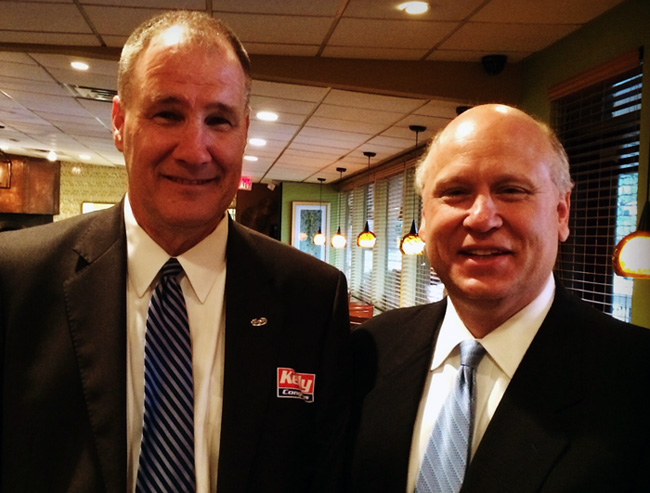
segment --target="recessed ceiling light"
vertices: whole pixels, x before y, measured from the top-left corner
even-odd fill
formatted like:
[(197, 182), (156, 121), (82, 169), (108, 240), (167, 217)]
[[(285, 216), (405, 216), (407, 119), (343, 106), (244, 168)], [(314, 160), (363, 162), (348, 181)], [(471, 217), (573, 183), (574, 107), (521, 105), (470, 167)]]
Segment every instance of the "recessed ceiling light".
[(412, 15), (416, 15), (421, 14), (428, 11), (429, 7), (428, 3), (421, 1), (411, 1), (399, 5), (398, 9)]
[(85, 71), (89, 69), (89, 65), (84, 62), (78, 61), (74, 61), (70, 64), (75, 70)]
[(48, 160), (49, 161), (53, 162), (57, 160), (57, 155), (55, 151), (51, 150), (50, 150), (46, 156)]
[(270, 111), (261, 111), (256, 114), (256, 115), (258, 119), (265, 121), (276, 121), (278, 118), (278, 114)]
[(244, 158), (244, 160), (254, 162), (258, 161), (258, 157), (250, 155), (245, 155)]
[(265, 139), (259, 138), (250, 138), (248, 142), (252, 145), (258, 147), (266, 146), (267, 142)]

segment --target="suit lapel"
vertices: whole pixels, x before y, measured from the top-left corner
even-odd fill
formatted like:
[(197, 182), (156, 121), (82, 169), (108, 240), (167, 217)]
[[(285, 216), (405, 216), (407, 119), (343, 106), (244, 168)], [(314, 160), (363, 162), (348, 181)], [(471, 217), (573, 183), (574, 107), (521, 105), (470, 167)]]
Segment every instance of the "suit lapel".
[(81, 236), (74, 249), (79, 256), (76, 270), (64, 283), (65, 300), (70, 331), (74, 346), (93, 436), (107, 491), (112, 492), (125, 491), (126, 451), (126, 295), (126, 246), (121, 207), (116, 207), (94, 216), (85, 234)]
[[(406, 487), (409, 458), (414, 426), (422, 393), (428, 372), (435, 340), (446, 308), (446, 301), (423, 306), (392, 311), (383, 315), (377, 320), (371, 320), (353, 332), (356, 355), (355, 365), (361, 365), (361, 369), (378, 368), (374, 381), (365, 381), (370, 377), (361, 377), (361, 388), (373, 388), (364, 398), (360, 429), (357, 438), (355, 458), (352, 465), (356, 488), (362, 491), (401, 491)], [(377, 322), (378, 330), (374, 329)]]
[(226, 338), (223, 405), (218, 480), (220, 490), (229, 491), (242, 490), (256, 452), (256, 446), (269, 400), (276, 397), (268, 390), (276, 388), (276, 375), (267, 369), (277, 367), (277, 356), (284, 316), (283, 309), (273, 283), (253, 246), (254, 239), (248, 238), (248, 233), (232, 221), (229, 226), (227, 254), (226, 303)]
[(553, 305), (509, 385), (489, 425), (471, 464), (462, 491), (483, 491), (486, 484), (496, 491), (526, 492), (539, 490), (551, 469), (568, 445), (568, 440), (562, 426), (562, 412), (580, 400), (583, 377), (581, 369), (583, 356), (578, 333), (574, 328), (576, 322), (571, 320), (572, 309), (567, 296), (559, 286)]

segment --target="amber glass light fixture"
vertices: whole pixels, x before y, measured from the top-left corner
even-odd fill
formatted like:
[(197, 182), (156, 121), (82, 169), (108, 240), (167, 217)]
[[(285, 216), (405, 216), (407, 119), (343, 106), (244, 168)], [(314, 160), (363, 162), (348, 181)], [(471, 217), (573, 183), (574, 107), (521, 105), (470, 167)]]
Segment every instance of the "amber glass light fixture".
[[(326, 236), (322, 233), (322, 229), (319, 223), (318, 232), (313, 236), (312, 240), (315, 245), (319, 246), (323, 246), (326, 242)], [(322, 205), (322, 186), (325, 179), (320, 177), (316, 179), (320, 182), (319, 197), (319, 206), (322, 214), (323, 214)]]
[[(376, 242), (376, 235), (370, 230), (368, 221), (366, 218), (364, 230), (358, 235), (357, 240), (357, 245), (362, 248), (366, 248), (371, 249), (375, 246)], [(370, 158), (376, 156), (376, 152), (366, 151), (363, 153), (368, 159), (368, 181), (370, 178)]]
[[(346, 238), (341, 232), (341, 196), (339, 191), (338, 203), (339, 217), (339, 223), (337, 233), (331, 238), (330, 242), (332, 247), (339, 249), (346, 247), (347, 242)], [(342, 179), (342, 173), (346, 171), (346, 168), (336, 168), (336, 171), (340, 173), (340, 179)]]
[[(403, 237), (400, 243), (400, 250), (403, 255), (422, 255), (424, 251), (424, 241), (419, 236), (417, 230), (415, 219), (415, 190), (413, 193), (413, 201), (412, 208), (414, 217), (408, 234)], [(417, 149), (419, 133), (427, 129), (426, 127), (418, 125), (412, 125), (408, 128), (416, 133), (415, 149)]]
[(646, 199), (636, 231), (625, 236), (616, 246), (613, 255), (613, 265), (615, 273), (621, 276), (642, 279), (650, 279), (650, 206), (649, 202), (650, 188), (650, 162), (647, 173)]

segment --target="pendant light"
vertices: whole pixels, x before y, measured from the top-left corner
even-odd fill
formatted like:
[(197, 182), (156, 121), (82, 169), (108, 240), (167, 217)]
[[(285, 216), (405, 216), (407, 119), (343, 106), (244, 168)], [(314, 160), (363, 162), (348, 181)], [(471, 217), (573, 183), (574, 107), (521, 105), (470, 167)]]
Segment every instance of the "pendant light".
[[(369, 228), (369, 223), (367, 218), (365, 222), (365, 227), (363, 231), (358, 235), (357, 240), (357, 245), (362, 248), (367, 248), (372, 249), (375, 245), (377, 240), (376, 236)], [(366, 151), (362, 153), (368, 158), (368, 182), (370, 182), (370, 159), (375, 156), (376, 156), (376, 152)]]
[(647, 171), (646, 199), (636, 231), (625, 236), (616, 246), (613, 255), (613, 261), (614, 271), (620, 276), (643, 279), (650, 279), (650, 205), (649, 201), (650, 191), (650, 159)]
[[(413, 193), (413, 219), (409, 233), (402, 238), (400, 245), (400, 250), (403, 255), (422, 255), (424, 250), (424, 241), (418, 236), (415, 218), (415, 190)], [(426, 127), (418, 125), (412, 125), (408, 128), (416, 133), (416, 140), (415, 149), (417, 150), (419, 132), (426, 130)], [(406, 171), (405, 173), (405, 180), (406, 178)]]
[[(321, 223), (322, 225), (322, 219), (319, 224), (318, 232), (313, 236), (312, 240), (315, 245), (319, 246), (323, 246), (326, 242), (326, 236), (322, 232)], [(320, 177), (316, 179), (320, 182), (319, 191), (319, 209), (323, 215), (322, 200), (322, 186), (325, 179)], [(326, 221), (328, 219), (325, 217)]]
[[(345, 247), (347, 242), (346, 238), (341, 232), (341, 195), (339, 191), (338, 203), (339, 219), (339, 223), (337, 232), (331, 239), (331, 246), (335, 248), (340, 249)], [(346, 168), (336, 168), (336, 171), (340, 173), (340, 181), (342, 178), (342, 173), (346, 171)]]

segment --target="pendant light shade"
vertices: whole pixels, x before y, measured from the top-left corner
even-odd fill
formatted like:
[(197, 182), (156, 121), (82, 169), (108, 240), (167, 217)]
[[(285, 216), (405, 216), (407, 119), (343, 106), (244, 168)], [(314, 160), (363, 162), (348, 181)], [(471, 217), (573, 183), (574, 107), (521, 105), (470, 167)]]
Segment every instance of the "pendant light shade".
[(402, 238), (400, 246), (400, 250), (402, 254), (409, 255), (422, 255), (424, 251), (424, 241), (420, 238), (418, 234), (416, 225), (415, 220), (413, 220), (409, 233)]
[[(376, 243), (376, 235), (370, 230), (368, 221), (366, 218), (364, 230), (358, 235), (357, 240), (357, 245), (362, 248), (368, 248), (372, 249)], [(368, 159), (368, 181), (370, 177), (370, 158), (376, 156), (376, 152), (366, 151), (363, 153)]]
[[(337, 233), (332, 237), (330, 242), (332, 247), (339, 249), (346, 247), (347, 241), (345, 236), (341, 232), (341, 199), (341, 195), (339, 191), (338, 203), (339, 215), (339, 223)], [(342, 173), (347, 170), (344, 168), (335, 168), (340, 174), (340, 179), (342, 179)]]
[(636, 231), (625, 236), (616, 246), (613, 255), (613, 265), (615, 273), (621, 276), (642, 279), (650, 279), (650, 205), (649, 201), (650, 191), (650, 162), (647, 173), (646, 199)]
[[(400, 250), (403, 255), (422, 255), (424, 251), (424, 242), (418, 235), (415, 219), (413, 219), (409, 233), (402, 238), (400, 245)], [(426, 130), (426, 127), (418, 125), (412, 125), (408, 128), (416, 133), (416, 138), (415, 149), (417, 150), (419, 132)], [(415, 190), (413, 193), (413, 202), (412, 207), (414, 218), (415, 216)]]
[[(319, 224), (318, 232), (313, 236), (312, 240), (315, 245), (320, 246), (325, 245), (326, 241), (326, 236), (322, 233), (322, 229)], [(319, 207), (322, 214), (322, 185), (326, 178), (316, 178), (320, 182), (319, 199)]]

